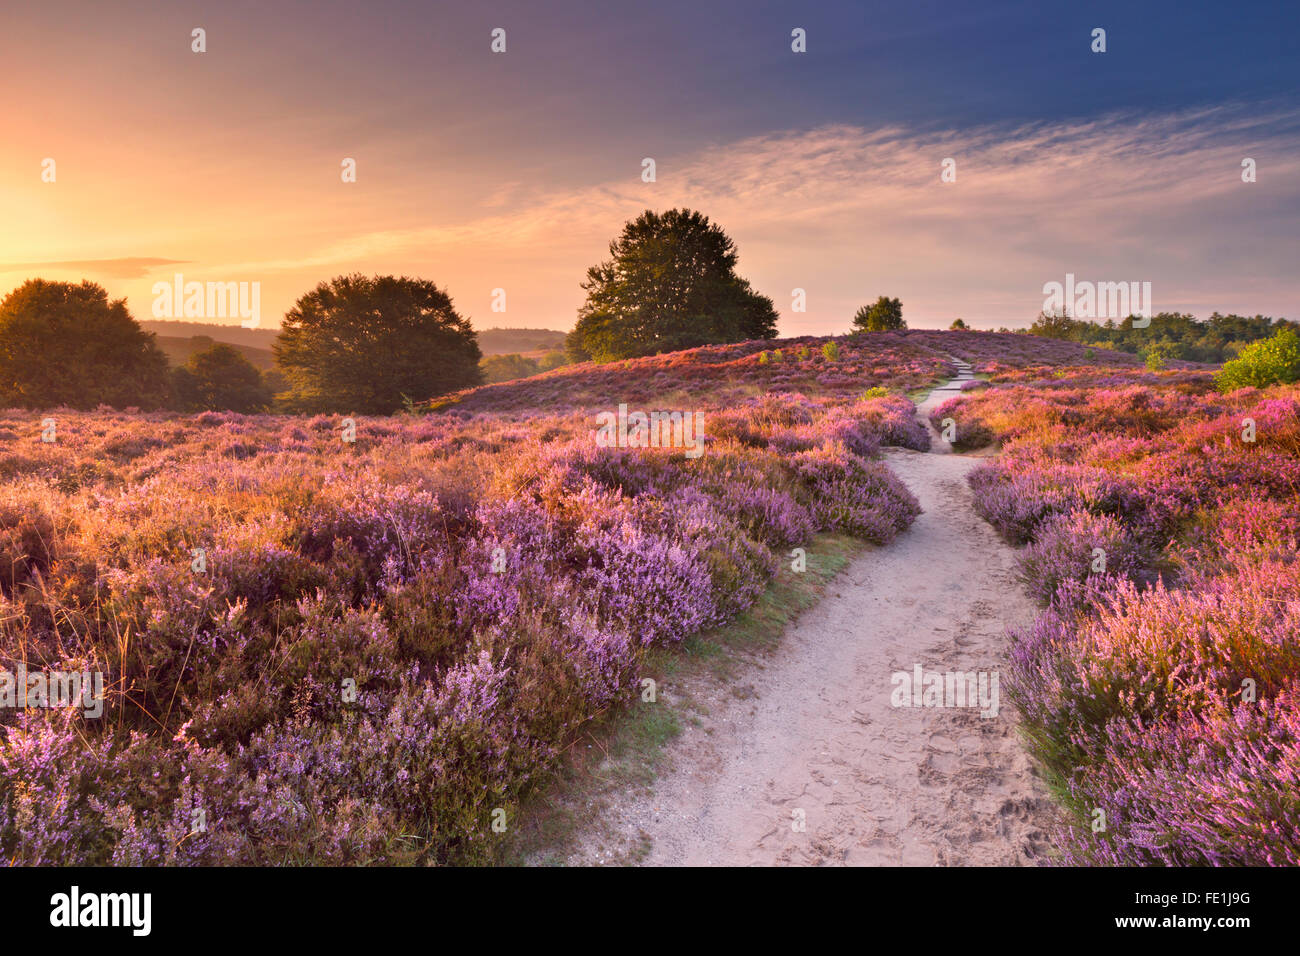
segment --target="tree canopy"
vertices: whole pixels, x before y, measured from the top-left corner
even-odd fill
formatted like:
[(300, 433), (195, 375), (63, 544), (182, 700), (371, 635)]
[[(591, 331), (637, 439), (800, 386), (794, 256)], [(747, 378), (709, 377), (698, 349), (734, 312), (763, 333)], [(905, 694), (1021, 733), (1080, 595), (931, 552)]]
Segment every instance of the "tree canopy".
[(87, 409), (103, 404), (119, 407), (159, 408), (170, 400), (167, 360), (152, 334), (141, 328), (128, 312), (124, 299), (110, 301), (104, 287), (86, 280), (78, 284), (32, 279), (8, 294), (0, 304), (0, 404), (36, 408), (60, 406)]
[(900, 299), (881, 295), (871, 306), (862, 306), (853, 317), (853, 325), (857, 330), (870, 332), (906, 329), (902, 314), (902, 305)]
[(231, 410), (243, 413), (261, 412), (269, 409), (273, 396), (262, 375), (234, 346), (224, 343), (216, 343), (192, 355), (185, 366), (175, 370), (173, 374), (177, 407), (186, 411), (213, 410)]
[(280, 335), (273, 345), (274, 356), (290, 387), (280, 397), (288, 409), (296, 411), (389, 414), (402, 408), (405, 398), (418, 401), (482, 383), (478, 339), (468, 321), (456, 312), (448, 295), (429, 280), (355, 274), (334, 278), (301, 297), (285, 317)]
[(588, 292), (576, 325), (566, 341), (566, 350), (573, 361), (608, 361), (714, 344), (776, 337), (777, 312), (771, 299), (754, 291), (735, 271), (738, 257), (733, 239), (701, 213), (685, 209), (673, 209), (661, 214), (648, 210), (625, 226), (620, 236), (610, 243), (610, 259), (588, 269), (586, 281), (581, 286)]

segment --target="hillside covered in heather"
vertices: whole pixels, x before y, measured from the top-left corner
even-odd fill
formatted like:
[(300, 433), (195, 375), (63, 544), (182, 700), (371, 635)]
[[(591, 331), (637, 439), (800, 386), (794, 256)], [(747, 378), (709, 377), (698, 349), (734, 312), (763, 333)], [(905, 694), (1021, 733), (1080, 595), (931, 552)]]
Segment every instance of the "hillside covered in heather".
[(637, 402), (653, 399), (666, 407), (674, 402), (702, 402), (723, 406), (777, 389), (840, 398), (871, 387), (916, 389), (954, 372), (953, 357), (972, 363), (977, 373), (988, 374), (1010, 369), (1090, 367), (1140, 368), (1138, 357), (1119, 351), (1091, 348), (1068, 341), (1016, 333), (904, 330), (860, 335), (796, 338), (701, 347), (662, 355), (605, 363), (583, 362), (524, 379), (465, 390), (431, 401), (431, 408), (465, 412), (598, 407), (613, 401)]

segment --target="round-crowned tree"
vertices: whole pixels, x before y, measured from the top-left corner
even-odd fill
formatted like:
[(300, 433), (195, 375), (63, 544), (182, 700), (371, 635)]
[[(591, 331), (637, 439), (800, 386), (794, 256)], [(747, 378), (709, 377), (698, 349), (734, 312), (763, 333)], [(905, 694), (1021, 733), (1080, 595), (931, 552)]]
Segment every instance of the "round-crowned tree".
[(772, 300), (754, 291), (735, 271), (738, 257), (734, 241), (705, 215), (686, 209), (673, 209), (661, 214), (649, 210), (625, 225), (622, 234), (610, 244), (610, 259), (590, 268), (582, 286), (588, 293), (575, 327), (566, 340), (566, 352), (573, 361), (610, 361), (712, 344), (775, 338), (777, 315)]
[(173, 376), (177, 406), (185, 411), (228, 410), (244, 413), (265, 411), (271, 405), (272, 394), (261, 373), (232, 344), (214, 343), (208, 347), (191, 355), (186, 365), (175, 370)]
[(407, 399), (418, 401), (482, 383), (478, 339), (469, 322), (456, 312), (448, 295), (430, 281), (412, 278), (353, 274), (334, 278), (301, 297), (285, 317), (279, 337), (272, 346), (276, 361), (290, 387), (279, 397), (289, 410), (305, 412), (348, 412), (386, 415), (402, 408)]
[(901, 301), (897, 298), (892, 298), (882, 295), (870, 306), (862, 306), (853, 317), (853, 325), (856, 330), (869, 332), (907, 329), (903, 318)]
[(158, 408), (171, 398), (167, 359), (156, 343), (154, 335), (141, 328), (128, 312), (124, 299), (110, 301), (104, 287), (86, 280), (78, 284), (33, 279), (8, 294), (0, 304), (0, 405), (36, 408), (59, 406), (87, 409), (102, 404), (120, 407)]

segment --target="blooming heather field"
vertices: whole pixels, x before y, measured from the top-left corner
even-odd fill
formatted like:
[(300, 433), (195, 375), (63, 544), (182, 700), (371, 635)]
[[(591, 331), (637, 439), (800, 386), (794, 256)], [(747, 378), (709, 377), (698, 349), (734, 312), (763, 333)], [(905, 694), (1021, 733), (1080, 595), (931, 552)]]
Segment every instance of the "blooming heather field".
[[(951, 354), (992, 376), (933, 412), (936, 428), (952, 418), (959, 448), (1002, 446), (972, 477), (979, 513), (1021, 551), (1024, 583), (1045, 607), (1032, 629), (1016, 635), (1009, 677), (1033, 752), (1069, 813), (1055, 841), (1068, 863), (1298, 863), (1300, 842), (1300, 644), (1300, 387), (1218, 394), (1202, 369), (1148, 373), (1130, 356), (1017, 334), (905, 332), (842, 340), (802, 339), (709, 348), (607, 365), (581, 365), (451, 396), (429, 414), (355, 419), (355, 443), (334, 417), (0, 411), (0, 642), (6, 670), (103, 671), (108, 686), (102, 717), (70, 709), (3, 710), (0, 740), (0, 849), (10, 862), (120, 864), (491, 862), (493, 811), (511, 813), (587, 721), (634, 695), (644, 652), (727, 622), (761, 595), (792, 548), (829, 529), (883, 545), (908, 528), (919, 507), (876, 454), (884, 445), (926, 450), (931, 440), (902, 394), (952, 373)], [(598, 447), (591, 413), (620, 405), (701, 411), (706, 451)], [(57, 440), (40, 440), (53, 417)]]
[[(947, 368), (942, 355), (901, 346), (846, 345), (832, 361), (813, 340), (784, 344), (780, 362), (744, 346), (583, 370), (469, 393), (447, 414), (355, 419), (355, 443), (346, 443), (337, 418), (8, 411), (0, 414), (0, 636), (8, 670), (104, 671), (108, 697), (99, 720), (68, 709), (6, 710), (0, 753), (0, 845), (7, 860), (25, 863), (475, 862), (492, 859), (491, 813), (512, 806), (587, 720), (633, 693), (644, 651), (728, 621), (762, 594), (784, 554), (819, 530), (836, 530), (883, 544), (907, 528), (918, 510), (914, 497), (874, 455), (882, 444), (927, 449), (930, 437), (899, 394), (860, 398), (866, 386), (915, 387)], [(698, 459), (676, 450), (597, 448), (587, 404), (647, 401), (671, 386), (678, 406), (702, 410), (707, 445)], [(41, 441), (47, 417), (55, 419), (55, 442)], [(471, 410), (492, 403), (528, 414)]]
[(1001, 455), (970, 476), (978, 511), (1009, 541), (1020, 546), (1023, 581), (1045, 607), (1031, 629), (1015, 635), (1010, 689), (1023, 714), (1031, 746), (1068, 813), (1055, 841), (1066, 862), (1082, 864), (1300, 864), (1300, 466), (1300, 385), (1216, 394), (1208, 372), (1181, 371), (1157, 374), (1100, 370), (1053, 380), (1031, 372), (1005, 377), (1030, 383), (995, 386), (950, 400), (933, 411), (933, 422), (953, 419), (960, 448), (1000, 441)]

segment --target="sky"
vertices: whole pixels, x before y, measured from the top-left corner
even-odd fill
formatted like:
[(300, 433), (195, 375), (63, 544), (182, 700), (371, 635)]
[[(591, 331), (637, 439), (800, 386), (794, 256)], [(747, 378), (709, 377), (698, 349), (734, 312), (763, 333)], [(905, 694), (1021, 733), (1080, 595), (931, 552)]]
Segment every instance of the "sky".
[[(740, 273), (777, 304), (782, 335), (843, 333), (857, 307), (883, 294), (900, 297), (910, 327), (945, 327), (958, 316), (977, 328), (1026, 326), (1044, 306), (1046, 282), (1150, 281), (1154, 310), (1300, 316), (1300, 79), (1294, 47), (1300, 4), (978, 2), (497, 2), (85, 2), (6, 0), (0, 19), (0, 102), (5, 104), (0, 166), (0, 295), (31, 278), (98, 281), (139, 319), (155, 318), (155, 282), (258, 282), (261, 326), (273, 327), (298, 297), (337, 274), (418, 275), (442, 286), (475, 327), (571, 328), (584, 297), (580, 283), (627, 221), (644, 210), (688, 206), (711, 216), (738, 244)], [(355, 160), (356, 182), (343, 182), (343, 160)], [(1106, 52), (1093, 52), (1095, 28), (1105, 29)], [(206, 51), (192, 51), (194, 29), (205, 30)], [(804, 30), (806, 53), (792, 50), (794, 29)], [(643, 159), (655, 160), (655, 181), (643, 182)], [(1255, 161), (1255, 182), (1242, 182), (1245, 158)], [(491, 50), (496, 28), (505, 30), (505, 52)], [(942, 181), (943, 160), (952, 159), (955, 181)]]

